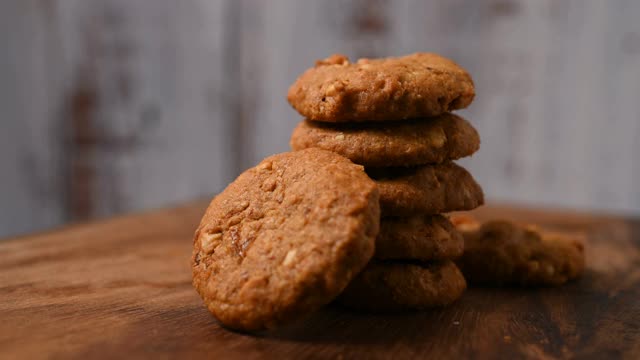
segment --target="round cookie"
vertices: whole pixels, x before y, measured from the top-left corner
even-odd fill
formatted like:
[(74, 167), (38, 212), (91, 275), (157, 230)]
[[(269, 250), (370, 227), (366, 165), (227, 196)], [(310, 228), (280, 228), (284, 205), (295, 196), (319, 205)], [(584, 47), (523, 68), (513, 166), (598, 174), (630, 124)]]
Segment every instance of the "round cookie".
[(482, 189), (465, 169), (452, 162), (447, 162), (440, 164), (406, 168), (368, 168), (367, 173), (376, 181), (380, 193), (381, 211), (383, 216), (411, 216), (417, 214), (435, 214), (453, 211), (471, 210), (483, 204), (484, 200)]
[(467, 120), (450, 113), (446, 113), (434, 118), (386, 123), (362, 123), (332, 124), (305, 120), (299, 123), (292, 135), (290, 143), (292, 149), (297, 150), (314, 147), (332, 151), (342, 155), (356, 163), (369, 167), (404, 166), (439, 163), (472, 155), (479, 149), (480, 139), (477, 132)]
[(443, 260), (457, 258), (463, 254), (464, 239), (447, 218), (441, 215), (419, 215), (410, 217), (392, 217), (382, 218), (380, 224), (380, 231), (376, 239), (376, 246), (374, 257), (379, 259), (412, 260)]
[(211, 202), (195, 234), (192, 260), (193, 284), (214, 316), (227, 327), (244, 330), (257, 330), (274, 327), (296, 319), (328, 303), (341, 293), (355, 274), (361, 270), (373, 255), (375, 239), (379, 229), (379, 199), (375, 183), (367, 177), (362, 167), (334, 153), (318, 149), (308, 149), (303, 151), (279, 154), (267, 158), (255, 167), (244, 172)]
[(358, 310), (369, 311), (383, 311), (417, 310), (449, 305), (460, 297), (466, 288), (466, 282), (462, 274), (454, 263), (450, 261), (439, 263), (420, 264), (416, 263), (376, 262), (370, 263), (349, 285), (336, 301), (341, 305)]
[(454, 62), (437, 54), (427, 53), (416, 53), (411, 55), (378, 59), (361, 59), (354, 63), (350, 63), (347, 57), (337, 54), (316, 63), (314, 68), (309, 69), (298, 78), (288, 91), (288, 101), (301, 115), (312, 120), (331, 122), (400, 120), (435, 116), (450, 111), (467, 107), (472, 101), (475, 95), (474, 84), (469, 74)]
[(516, 285), (527, 286), (550, 285), (560, 285), (581, 275), (584, 270), (584, 250), (582, 242), (576, 236), (545, 231), (533, 226), (526, 226), (507, 221), (497, 220), (491, 221), (481, 224), (474, 220), (461, 220), (458, 216), (455, 220), (465, 239), (465, 250), (463, 255), (459, 260), (459, 265), (465, 276), (470, 283), (481, 285)]

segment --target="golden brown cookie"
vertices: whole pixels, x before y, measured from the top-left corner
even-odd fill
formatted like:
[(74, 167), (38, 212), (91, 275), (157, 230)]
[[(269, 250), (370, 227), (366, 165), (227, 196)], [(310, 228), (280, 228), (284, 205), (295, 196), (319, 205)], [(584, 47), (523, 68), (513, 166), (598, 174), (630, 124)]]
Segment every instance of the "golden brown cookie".
[(464, 240), (460, 234), (446, 217), (441, 215), (418, 215), (409, 217), (392, 217), (382, 218), (380, 224), (380, 231), (376, 239), (376, 249), (373, 257), (380, 259), (413, 260), (442, 260), (459, 258), (463, 252)]
[(302, 74), (290, 88), (288, 94), (288, 102), (303, 116), (312, 120), (331, 122), (400, 120), (435, 116), (450, 111), (467, 107), (472, 101), (475, 95), (474, 84), (469, 74), (456, 63), (439, 55), (430, 53), (416, 53), (408, 56), (377, 59), (361, 59), (352, 64), (345, 56), (337, 54), (316, 63), (315, 67)]
[(472, 155), (479, 149), (480, 141), (479, 135), (469, 122), (458, 116), (450, 113), (446, 113), (434, 118), (412, 120), (404, 122), (331, 124), (306, 120), (299, 123), (292, 135), (290, 143), (293, 150), (299, 150), (312, 147), (320, 148), (341, 154), (356, 163), (369, 167), (407, 166), (414, 165), (440, 163), (446, 160), (453, 160)]
[(453, 262), (446, 261), (441, 263), (424, 263), (372, 262), (353, 280), (336, 301), (341, 305), (358, 310), (369, 311), (385, 311), (416, 310), (442, 306), (450, 304), (459, 298), (466, 288), (466, 282), (461, 272)]
[(411, 216), (417, 214), (435, 214), (453, 211), (471, 210), (483, 204), (484, 200), (482, 189), (465, 169), (451, 162), (446, 162), (438, 165), (429, 165), (406, 168), (368, 168), (367, 172), (376, 182), (380, 191), (381, 211), (384, 216)]
[(375, 183), (367, 177), (362, 167), (334, 153), (318, 149), (308, 149), (302, 151), (275, 155), (265, 159), (259, 165), (244, 172), (211, 202), (195, 234), (192, 260), (193, 284), (214, 316), (222, 323), (231, 328), (249, 330), (271, 328), (296, 319), (328, 303), (337, 296), (372, 257), (379, 226), (379, 199)]
[(458, 263), (469, 283), (484, 285), (520, 285), (524, 286), (549, 285), (560, 285), (581, 275), (584, 270), (584, 249), (581, 240), (575, 236), (546, 231), (534, 226), (527, 226), (508, 221), (491, 221), (481, 224), (471, 218), (458, 216), (453, 219), (465, 238), (465, 251)]

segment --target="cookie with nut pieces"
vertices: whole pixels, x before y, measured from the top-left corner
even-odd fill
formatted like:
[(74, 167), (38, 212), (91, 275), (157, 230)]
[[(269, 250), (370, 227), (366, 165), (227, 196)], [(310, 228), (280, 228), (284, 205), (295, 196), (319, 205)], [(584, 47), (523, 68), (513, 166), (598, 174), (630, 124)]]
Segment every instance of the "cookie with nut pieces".
[(378, 191), (375, 184), (365, 173), (362, 167), (337, 154), (319, 149), (308, 149), (302, 151), (279, 154), (265, 159), (259, 165), (244, 172), (211, 202), (195, 234), (192, 260), (193, 284), (212, 314), (227, 327), (244, 330), (270, 329), (297, 319), (332, 301), (372, 257), (380, 220)]
[(463, 251), (464, 241), (461, 235), (450, 221), (444, 215), (417, 215), (406, 217), (386, 217), (381, 219), (380, 226), (380, 231), (376, 239), (376, 248), (374, 257), (378, 259), (395, 260), (416, 260), (425, 261), (455, 259), (462, 255)]
[(414, 262), (372, 262), (353, 280), (336, 301), (343, 306), (357, 310), (368, 311), (385, 311), (418, 310), (449, 305), (458, 299), (466, 289), (466, 282), (461, 272), (452, 261), (426, 263)]
[(578, 277), (583, 273), (585, 264), (584, 245), (579, 235), (545, 230), (533, 225), (525, 225), (505, 220), (493, 220), (482, 223), (467, 215), (455, 215), (452, 220), (463, 235), (465, 243), (464, 255), (457, 261), (469, 283), (480, 285), (516, 285), (525, 286), (560, 285)]
[(411, 167), (367, 168), (367, 173), (376, 181), (380, 193), (381, 211), (384, 216), (411, 216), (419, 214), (436, 214), (454, 211), (471, 210), (485, 203), (482, 189), (469, 172), (462, 167), (452, 162), (445, 162), (440, 164)]
[(449, 160), (454, 160), (471, 155), (479, 149), (480, 141), (478, 133), (468, 121), (454, 114), (446, 113), (437, 117), (426, 119), (417, 119), (404, 122), (331, 124), (307, 120), (300, 122), (293, 132), (290, 143), (293, 150), (299, 150), (312, 147), (320, 148), (341, 154), (356, 163), (369, 167), (406, 166), (439, 163)]
[(457, 64), (451, 60), (433, 53), (417, 53), (406, 56), (375, 59), (360, 59), (355, 63), (351, 63), (346, 56), (338, 54), (317, 62), (315, 66), (302, 74), (288, 90), (288, 101), (300, 114), (311, 120), (331, 122), (366, 121), (387, 121), (436, 116), (446, 112), (467, 107), (472, 101), (475, 95), (474, 84), (469, 74)]

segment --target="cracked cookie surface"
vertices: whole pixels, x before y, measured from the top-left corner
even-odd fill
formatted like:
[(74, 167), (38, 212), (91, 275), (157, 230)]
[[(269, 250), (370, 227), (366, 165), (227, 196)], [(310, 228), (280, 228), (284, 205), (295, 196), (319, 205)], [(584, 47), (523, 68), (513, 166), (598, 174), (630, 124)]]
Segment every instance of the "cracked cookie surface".
[(525, 225), (503, 220), (496, 220), (480, 223), (469, 216), (459, 215), (452, 219), (463, 236), (465, 243), (464, 255), (457, 261), (469, 283), (481, 285), (519, 285), (523, 286), (560, 285), (580, 276), (584, 270), (585, 263), (583, 243), (578, 236), (544, 230), (532, 225)]
[(335, 54), (328, 58), (317, 62), (315, 66), (302, 74), (288, 90), (288, 101), (301, 115), (312, 120), (331, 122), (364, 121), (386, 121), (435, 116), (450, 111), (467, 107), (472, 101), (475, 95), (474, 84), (469, 74), (453, 61), (433, 53), (417, 53), (406, 56), (375, 59), (360, 59), (355, 63), (351, 63), (345, 55)]
[(302, 151), (279, 154), (267, 158), (255, 167), (244, 172), (211, 202), (195, 234), (192, 260), (193, 284), (214, 316), (227, 327), (244, 330), (258, 330), (276, 327), (313, 311), (334, 299), (373, 256), (375, 238), (379, 228), (379, 198), (375, 183), (367, 177), (362, 167), (336, 154), (318, 149), (308, 149)]
[(290, 143), (293, 150), (299, 150), (312, 147), (320, 148), (341, 154), (356, 163), (369, 167), (405, 166), (425, 164), (441, 163), (447, 160), (454, 160), (471, 155), (479, 149), (480, 141), (478, 133), (468, 121), (454, 114), (446, 113), (437, 117), (426, 119), (419, 119), (402, 122), (334, 124), (305, 120), (301, 121), (293, 132)]

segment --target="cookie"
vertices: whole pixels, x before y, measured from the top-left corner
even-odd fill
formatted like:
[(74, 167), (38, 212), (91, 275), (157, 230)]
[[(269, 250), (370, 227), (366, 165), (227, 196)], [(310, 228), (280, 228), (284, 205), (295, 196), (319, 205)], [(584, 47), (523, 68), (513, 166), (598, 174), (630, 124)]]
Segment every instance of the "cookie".
[(279, 154), (267, 158), (255, 167), (244, 172), (211, 202), (195, 234), (192, 260), (193, 284), (214, 316), (227, 327), (244, 330), (269, 329), (296, 319), (332, 301), (372, 257), (380, 218), (378, 193), (375, 183), (367, 177), (362, 167), (337, 154), (318, 149), (308, 149), (303, 151)]
[(307, 120), (300, 122), (292, 134), (290, 145), (295, 150), (315, 147), (336, 152), (359, 164), (370, 167), (404, 166), (439, 163), (472, 155), (479, 149), (480, 141), (479, 135), (469, 122), (458, 116), (448, 112), (437, 117), (426, 120), (420, 119), (403, 122), (381, 123), (362, 123), (332, 124)]
[(349, 285), (336, 301), (343, 306), (362, 311), (383, 311), (417, 310), (449, 305), (460, 297), (466, 288), (465, 279), (455, 264), (449, 260), (441, 263), (431, 263), (427, 264), (413, 263), (379, 262), (370, 263)]
[(481, 224), (473, 220), (457, 217), (455, 220), (465, 239), (465, 251), (458, 264), (469, 282), (480, 285), (519, 285), (523, 286), (560, 285), (581, 275), (584, 270), (584, 250), (582, 242), (575, 236), (546, 231), (534, 226), (527, 226), (507, 221), (496, 220)]
[(419, 215), (410, 217), (404, 217), (382, 218), (380, 225), (380, 231), (376, 239), (376, 248), (374, 257), (379, 259), (422, 260), (443, 260), (457, 258), (463, 254), (464, 239), (447, 218), (441, 215)]
[(435, 214), (453, 211), (470, 210), (482, 205), (484, 201), (482, 189), (465, 169), (451, 162), (447, 162), (440, 164), (406, 168), (397, 167), (391, 168), (368, 168), (367, 173), (376, 181), (380, 193), (381, 211), (384, 216), (409, 216), (417, 214)]
[(354, 63), (350, 63), (346, 56), (337, 54), (316, 63), (315, 67), (309, 69), (298, 78), (288, 91), (288, 101), (301, 115), (312, 120), (331, 122), (364, 121), (385, 121), (436, 116), (446, 112), (467, 107), (472, 101), (475, 95), (474, 84), (469, 74), (456, 63), (439, 55), (430, 53), (418, 53), (407, 56), (376, 59), (361, 59)]

